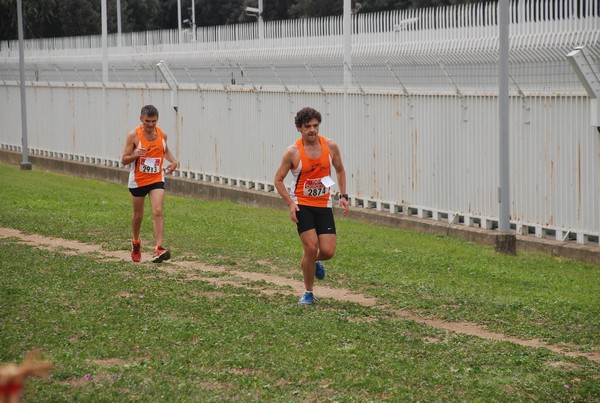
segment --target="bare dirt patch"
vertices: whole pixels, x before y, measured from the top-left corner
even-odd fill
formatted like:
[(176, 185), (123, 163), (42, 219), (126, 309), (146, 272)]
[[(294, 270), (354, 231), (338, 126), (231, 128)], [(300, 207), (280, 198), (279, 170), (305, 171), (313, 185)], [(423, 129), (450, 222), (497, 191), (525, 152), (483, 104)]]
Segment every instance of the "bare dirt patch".
[[(476, 324), (448, 322), (437, 319), (425, 318), (420, 317), (406, 310), (391, 308), (379, 303), (375, 298), (356, 293), (346, 289), (322, 286), (318, 288), (320, 298), (330, 298), (335, 300), (354, 303), (369, 307), (375, 307), (394, 314), (406, 320), (414, 321), (431, 327), (456, 333), (474, 336), (490, 340), (505, 341), (524, 346), (536, 348), (545, 348), (557, 353), (571, 357), (585, 357), (590, 360), (600, 362), (600, 352), (582, 352), (569, 350), (535, 339), (527, 340), (489, 331)], [(184, 275), (187, 280), (201, 280), (221, 287), (227, 285), (249, 288), (256, 290), (267, 295), (279, 294), (288, 295), (297, 295), (305, 290), (302, 281), (261, 273), (226, 269), (188, 260), (182, 261), (172, 260), (169, 265), (160, 265), (160, 269), (167, 273)], [(81, 242), (32, 234), (26, 234), (14, 229), (0, 228), (0, 237), (12, 237), (37, 248), (68, 254), (90, 253), (105, 259), (118, 259), (130, 262), (130, 251), (104, 251), (101, 246), (86, 244)], [(238, 279), (254, 282), (261, 282), (277, 286), (276, 289), (252, 285)], [(201, 275), (202, 272), (227, 274), (227, 277), (206, 277)], [(130, 295), (120, 295), (120, 297), (130, 298)]]
[(124, 360), (117, 358), (107, 358), (109, 359), (94, 360), (93, 362), (97, 365), (101, 367), (119, 367), (123, 366), (130, 365), (130, 363)]
[(580, 367), (580, 365), (574, 363), (561, 361), (553, 361), (548, 363), (547, 364), (547, 365), (553, 368), (557, 368), (565, 370), (578, 370)]

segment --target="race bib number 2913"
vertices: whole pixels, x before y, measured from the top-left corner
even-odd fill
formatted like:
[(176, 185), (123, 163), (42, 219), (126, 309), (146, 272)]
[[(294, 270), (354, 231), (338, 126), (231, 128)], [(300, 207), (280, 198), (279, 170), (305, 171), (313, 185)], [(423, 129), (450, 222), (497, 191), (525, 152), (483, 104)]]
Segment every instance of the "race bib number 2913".
[(141, 158), (139, 169), (140, 172), (145, 173), (155, 174), (159, 172), (161, 163), (161, 158)]

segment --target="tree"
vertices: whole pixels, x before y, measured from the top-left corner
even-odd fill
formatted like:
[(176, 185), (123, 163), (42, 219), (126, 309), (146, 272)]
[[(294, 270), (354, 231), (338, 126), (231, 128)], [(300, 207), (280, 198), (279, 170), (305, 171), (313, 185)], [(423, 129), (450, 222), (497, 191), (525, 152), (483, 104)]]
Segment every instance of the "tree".
[(282, 20), (289, 19), (289, 10), (292, 4), (296, 1), (292, 0), (264, 0), (269, 5), (265, 9), (263, 15), (266, 20)]
[[(162, 24), (163, 8), (160, 0), (121, 0), (123, 32), (137, 32), (165, 28)], [(116, 0), (107, 0), (110, 2), (114, 2)], [(115, 31), (109, 29), (110, 33)], [(113, 15), (112, 13), (108, 15)]]
[[(23, 1), (23, 21), (24, 35), (26, 38), (35, 37), (39, 37), (52, 29), (58, 12), (57, 7), (57, 0), (40, 0), (35, 2)], [(17, 0), (0, 0), (0, 39), (18, 39), (17, 24)], [(27, 21), (32, 21), (32, 23), (27, 23)]]
[(309, 0), (298, 0), (289, 7), (289, 18), (297, 18), (314, 17), (334, 15), (339, 15), (343, 13), (343, 0), (335, 1)]
[(62, 0), (57, 2), (58, 17), (53, 15), (57, 31), (55, 36), (67, 36), (90, 35), (100, 34), (102, 29), (101, 10), (101, 5), (100, 1), (94, 0)]

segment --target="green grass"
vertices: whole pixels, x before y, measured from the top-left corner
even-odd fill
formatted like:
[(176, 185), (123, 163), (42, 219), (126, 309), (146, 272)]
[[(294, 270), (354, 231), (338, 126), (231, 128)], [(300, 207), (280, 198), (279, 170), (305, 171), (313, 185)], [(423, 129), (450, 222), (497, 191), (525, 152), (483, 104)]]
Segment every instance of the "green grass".
[[(73, 256), (33, 248), (14, 239), (3, 238), (0, 259), (0, 362), (19, 361), (25, 352), (38, 346), (55, 365), (50, 380), (30, 380), (25, 393), (28, 401), (253, 401), (415, 401), (600, 401), (600, 364), (583, 358), (569, 358), (549, 351), (449, 333), (402, 319), (385, 310), (325, 299), (318, 305), (307, 309), (297, 306), (297, 296), (260, 294), (256, 287), (220, 286), (163, 272), (157, 265), (105, 261), (94, 255)], [(581, 351), (597, 350), (600, 343), (599, 267), (532, 253), (521, 253), (516, 257), (495, 254), (493, 249), (451, 238), (378, 227), (338, 217), (338, 254), (328, 265), (328, 286), (347, 288), (376, 298), (389, 306), (406, 309), (425, 317), (482, 324), (491, 330), (527, 339), (536, 338)], [(236, 204), (166, 196), (165, 205), (165, 243), (176, 257), (200, 261), (229, 269), (259, 271), (300, 280), (300, 242), (286, 211), (255, 208)], [(101, 245), (107, 250), (129, 249), (131, 205), (126, 187), (37, 171), (20, 171), (18, 166), (0, 164), (0, 226)], [(141, 233), (148, 249), (153, 235), (149, 206)]]

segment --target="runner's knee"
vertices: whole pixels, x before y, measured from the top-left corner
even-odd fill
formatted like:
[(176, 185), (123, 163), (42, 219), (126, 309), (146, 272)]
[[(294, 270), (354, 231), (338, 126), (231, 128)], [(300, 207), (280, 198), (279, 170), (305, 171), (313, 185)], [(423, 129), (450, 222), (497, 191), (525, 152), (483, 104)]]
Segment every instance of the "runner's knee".
[(333, 258), (335, 251), (335, 246), (334, 248), (330, 248), (322, 249), (319, 250), (319, 259), (322, 260), (328, 260), (332, 258)]

